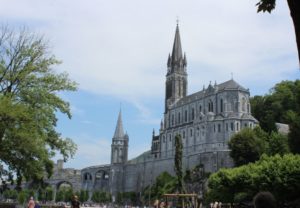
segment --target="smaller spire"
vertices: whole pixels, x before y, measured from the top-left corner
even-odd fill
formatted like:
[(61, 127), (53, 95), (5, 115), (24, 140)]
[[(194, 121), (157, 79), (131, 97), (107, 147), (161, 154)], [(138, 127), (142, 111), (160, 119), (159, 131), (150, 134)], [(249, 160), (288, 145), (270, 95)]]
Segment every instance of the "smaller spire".
[(183, 63), (185, 67), (187, 64), (186, 53), (184, 53), (184, 56)]
[(122, 119), (122, 113), (121, 108), (119, 112), (116, 128), (115, 131), (113, 139), (114, 138), (123, 138), (124, 136), (123, 124)]
[(167, 65), (169, 67), (171, 67), (171, 64), (172, 62), (170, 53), (169, 52)]

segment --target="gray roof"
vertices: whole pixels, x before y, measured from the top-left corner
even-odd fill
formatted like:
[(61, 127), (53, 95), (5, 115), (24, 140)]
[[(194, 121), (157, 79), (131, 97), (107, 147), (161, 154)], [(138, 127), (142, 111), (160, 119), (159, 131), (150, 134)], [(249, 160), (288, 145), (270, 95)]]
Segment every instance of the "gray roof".
[(114, 138), (122, 138), (124, 137), (124, 133), (122, 120), (122, 116), (121, 109), (118, 116), (118, 119), (114, 135), (113, 139)]
[(248, 89), (246, 89), (235, 81), (236, 80), (231, 79), (223, 83), (213, 86), (210, 83), (209, 86), (204, 90), (202, 90), (187, 96), (181, 99), (174, 105), (179, 106), (188, 103), (203, 97), (208, 93), (211, 91), (216, 89), (216, 93), (217, 91), (232, 90), (236, 90), (247, 91), (248, 93)]
[(248, 90), (246, 89), (236, 82), (236, 81), (232, 79), (230, 80), (229, 80), (225, 82), (218, 85), (216, 86), (218, 86), (218, 90), (233, 89), (241, 90), (246, 91)]

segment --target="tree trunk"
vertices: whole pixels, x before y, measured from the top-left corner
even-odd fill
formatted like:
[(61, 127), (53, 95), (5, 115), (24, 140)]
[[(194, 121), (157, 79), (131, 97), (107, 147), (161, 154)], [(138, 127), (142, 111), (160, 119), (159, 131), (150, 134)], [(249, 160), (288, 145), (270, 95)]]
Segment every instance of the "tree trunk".
[(296, 40), (298, 52), (299, 67), (300, 65), (300, 0), (287, 0), (290, 11), (290, 14), (293, 20), (295, 30)]

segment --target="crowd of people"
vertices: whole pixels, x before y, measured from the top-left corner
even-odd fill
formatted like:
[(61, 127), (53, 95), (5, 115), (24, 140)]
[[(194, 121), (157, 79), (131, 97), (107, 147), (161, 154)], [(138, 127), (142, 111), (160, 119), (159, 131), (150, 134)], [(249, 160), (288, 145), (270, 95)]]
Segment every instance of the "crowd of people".
[[(274, 197), (270, 192), (259, 192), (253, 199), (253, 207), (256, 208), (275, 208), (277, 207), (275, 198)], [(38, 201), (34, 201), (33, 197), (30, 197), (29, 202), (28, 200), (27, 208), (41, 208), (41, 206)], [(74, 195), (72, 198), (71, 203), (70, 201), (71, 208), (80, 208), (81, 204), (79, 200), (78, 201), (78, 196)], [(159, 202), (158, 200), (154, 202), (154, 207), (156, 208), (173, 207), (171, 202), (167, 204), (164, 202)], [(208, 206), (211, 208), (218, 208), (227, 207), (226, 205), (221, 202), (213, 202)], [(62, 208), (66, 208), (66, 207), (65, 203), (61, 205)], [(84, 207), (84, 203), (83, 206), (81, 207)]]

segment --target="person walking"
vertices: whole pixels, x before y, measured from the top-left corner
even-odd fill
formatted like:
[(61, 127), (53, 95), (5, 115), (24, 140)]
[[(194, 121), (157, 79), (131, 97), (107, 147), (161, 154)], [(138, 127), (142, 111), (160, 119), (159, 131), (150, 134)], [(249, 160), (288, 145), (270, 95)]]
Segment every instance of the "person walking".
[(27, 208), (35, 208), (35, 203), (32, 196), (31, 196), (27, 206)]
[(71, 203), (71, 208), (80, 208), (80, 203), (78, 199), (78, 196), (76, 195), (74, 195), (72, 200)]
[(35, 204), (34, 208), (41, 208), (40, 203), (39, 205), (39, 201), (36, 201)]

